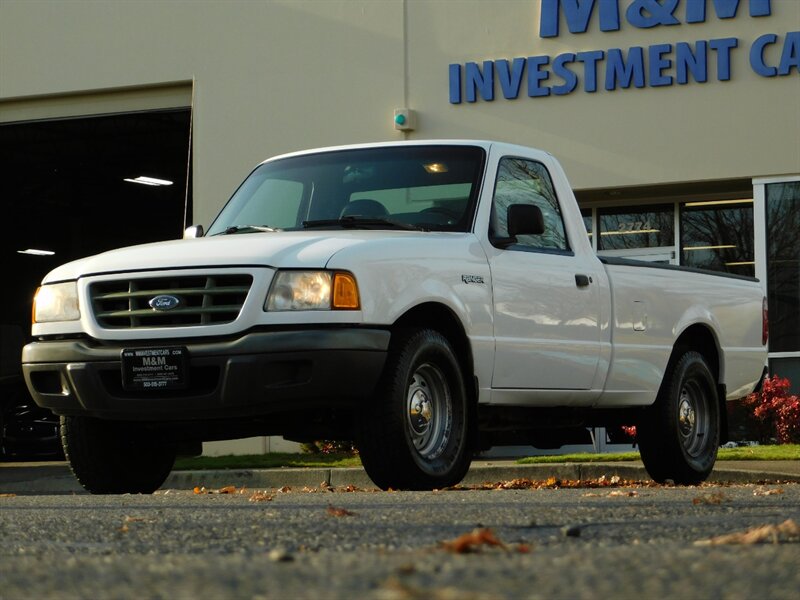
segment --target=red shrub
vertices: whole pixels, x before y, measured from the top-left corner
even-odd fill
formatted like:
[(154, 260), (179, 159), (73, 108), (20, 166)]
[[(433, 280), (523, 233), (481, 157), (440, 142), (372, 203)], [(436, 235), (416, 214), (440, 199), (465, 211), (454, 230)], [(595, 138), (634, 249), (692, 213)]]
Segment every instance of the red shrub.
[(800, 399), (797, 395), (789, 394), (791, 384), (788, 379), (775, 375), (770, 378), (765, 379), (761, 391), (750, 395), (744, 401), (745, 406), (749, 408), (761, 427), (763, 438), (775, 437), (779, 444), (800, 443)]

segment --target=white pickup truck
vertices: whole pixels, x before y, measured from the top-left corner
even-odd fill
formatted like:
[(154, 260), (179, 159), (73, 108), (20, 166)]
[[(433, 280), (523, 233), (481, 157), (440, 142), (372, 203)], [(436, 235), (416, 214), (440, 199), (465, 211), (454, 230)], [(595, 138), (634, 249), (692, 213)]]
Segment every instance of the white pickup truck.
[(255, 435), (281, 435), (294, 440), (355, 439), (367, 474), (382, 488), (432, 489), (459, 483), (478, 449), (505, 444), (556, 445), (578, 427), (635, 425), (643, 462), (653, 479), (695, 484), (709, 475), (726, 432), (725, 402), (751, 393), (761, 380), (766, 359), (766, 303), (756, 279), (615, 259), (599, 259), (594, 253), (569, 183), (556, 159), (542, 151), (495, 142), (439, 141), (374, 144), (313, 150), (276, 157), (256, 167), (204, 234), (200, 226), (188, 229), (186, 239), (120, 249), (69, 263), (47, 275), (34, 301), (33, 342), (23, 349), (23, 372), (36, 403), (61, 415), (61, 439), (74, 474), (91, 493), (152, 492), (164, 482), (180, 446)]

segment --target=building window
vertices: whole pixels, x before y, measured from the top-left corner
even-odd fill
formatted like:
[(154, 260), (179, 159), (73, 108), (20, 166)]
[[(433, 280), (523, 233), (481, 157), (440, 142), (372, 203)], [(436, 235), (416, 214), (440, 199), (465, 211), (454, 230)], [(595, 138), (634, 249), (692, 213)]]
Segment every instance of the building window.
[(752, 199), (699, 202), (689, 202), (682, 205), (680, 222), (681, 236), (681, 265), (707, 269), (741, 275), (753, 276), (755, 271), (754, 252), (753, 205)]
[(604, 209), (598, 211), (599, 231), (598, 250), (615, 250), (669, 247), (674, 246), (674, 209), (672, 205), (631, 207)]
[(800, 352), (800, 182), (787, 183), (771, 184), (766, 186), (767, 275), (770, 327), (770, 338), (769, 343), (771, 352)]

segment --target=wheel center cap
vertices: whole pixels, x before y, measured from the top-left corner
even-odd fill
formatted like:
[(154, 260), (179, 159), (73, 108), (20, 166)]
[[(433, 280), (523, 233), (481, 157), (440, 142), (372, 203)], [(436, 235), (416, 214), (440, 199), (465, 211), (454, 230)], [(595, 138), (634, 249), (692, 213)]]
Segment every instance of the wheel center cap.
[(411, 399), (410, 406), (411, 423), (414, 430), (418, 433), (424, 432), (428, 427), (432, 418), (432, 405), (430, 400), (426, 394), (421, 390), (417, 390), (413, 395)]
[(696, 419), (695, 411), (690, 402), (686, 400), (682, 400), (679, 407), (679, 426), (681, 433), (685, 436), (689, 435), (694, 430)]

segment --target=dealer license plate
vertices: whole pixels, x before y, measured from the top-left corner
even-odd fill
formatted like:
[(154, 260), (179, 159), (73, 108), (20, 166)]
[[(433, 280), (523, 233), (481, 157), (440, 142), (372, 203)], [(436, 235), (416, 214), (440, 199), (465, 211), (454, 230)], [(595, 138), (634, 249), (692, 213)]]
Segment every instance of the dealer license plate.
[(187, 359), (188, 353), (186, 347), (165, 347), (155, 348), (123, 349), (121, 353), (122, 375), (122, 382), (124, 390), (164, 390), (185, 388), (187, 384)]

